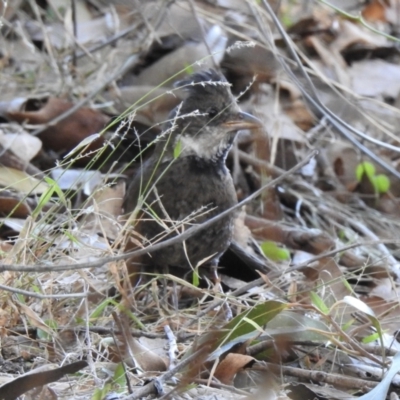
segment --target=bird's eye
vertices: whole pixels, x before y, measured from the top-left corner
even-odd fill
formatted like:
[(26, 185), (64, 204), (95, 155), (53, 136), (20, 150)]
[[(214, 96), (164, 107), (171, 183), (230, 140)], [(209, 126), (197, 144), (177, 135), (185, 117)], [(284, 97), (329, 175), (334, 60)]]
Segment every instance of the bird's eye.
[(217, 116), (219, 112), (216, 108), (212, 107), (210, 108), (209, 108), (207, 112), (209, 116), (209, 117), (213, 118)]

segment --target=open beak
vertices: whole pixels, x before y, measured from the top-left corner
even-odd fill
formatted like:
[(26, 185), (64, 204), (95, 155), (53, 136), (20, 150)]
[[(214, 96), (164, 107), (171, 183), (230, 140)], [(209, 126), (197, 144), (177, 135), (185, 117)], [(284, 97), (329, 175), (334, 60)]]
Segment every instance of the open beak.
[(222, 126), (223, 127), (231, 130), (254, 129), (261, 128), (263, 125), (261, 121), (257, 118), (253, 116), (250, 114), (244, 112), (240, 112), (236, 114), (234, 118), (221, 124)]

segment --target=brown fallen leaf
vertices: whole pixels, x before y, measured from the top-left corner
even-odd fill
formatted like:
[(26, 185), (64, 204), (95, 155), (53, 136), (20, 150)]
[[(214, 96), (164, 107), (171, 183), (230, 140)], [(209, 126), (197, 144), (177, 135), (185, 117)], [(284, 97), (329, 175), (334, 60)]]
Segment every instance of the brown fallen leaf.
[(113, 317), (121, 331), (121, 334), (117, 336), (121, 342), (117, 349), (117, 359), (122, 357), (127, 364), (133, 366), (140, 366), (141, 369), (145, 371), (165, 371), (168, 367), (168, 361), (167, 356), (163, 357), (150, 348), (149, 343), (154, 342), (156, 347), (159, 347), (159, 342), (152, 340), (146, 344), (141, 343), (138, 339), (132, 337), (130, 333), (130, 329), (128, 321), (125, 315), (118, 315), (114, 312), (112, 312)]
[(363, 9), (362, 12), (362, 16), (367, 20), (373, 22), (379, 21), (386, 22), (386, 8), (390, 3), (390, 1), (375, 0), (371, 0)]
[[(77, 372), (84, 368), (88, 365), (86, 361), (78, 361), (59, 368), (37, 372), (33, 371), (17, 378), (12, 381), (7, 383), (0, 387), (0, 398), (6, 400), (12, 400), (17, 398), (28, 391), (36, 387), (45, 385), (57, 381), (67, 374), (72, 374)], [(44, 367), (48, 369), (49, 365)]]
[(228, 45), (233, 45), (231, 51), (226, 53), (222, 62), (222, 66), (229, 70), (229, 79), (232, 81), (235, 92), (242, 92), (255, 77), (257, 83), (262, 82), (269, 82), (277, 76), (281, 69), (281, 68), (277, 59), (273, 52), (258, 45), (254, 46), (235, 46), (232, 40)]
[[(6, 110), (5, 114), (8, 119), (21, 123), (28, 123), (34, 125), (48, 124), (49, 126), (42, 132), (38, 136), (42, 141), (45, 148), (61, 153), (65, 153), (70, 151), (76, 147), (81, 141), (87, 138), (92, 134), (97, 133), (103, 129), (109, 120), (109, 118), (98, 111), (85, 107), (81, 108), (52, 126), (51, 121), (64, 113), (73, 107), (73, 103), (57, 98), (49, 97), (42, 107), (34, 110), (28, 110), (29, 102), (25, 101), (19, 109), (14, 109)], [(92, 151), (100, 148), (104, 142), (104, 137), (100, 137), (95, 141), (90, 143), (87, 151)]]
[(16, 196), (12, 195), (6, 191), (0, 191), (0, 216), (5, 217), (21, 218), (26, 218), (32, 211), (28, 204), (27, 204), (21, 199)]
[(347, 143), (336, 141), (327, 146), (325, 153), (328, 163), (341, 183), (350, 191), (354, 191), (358, 183), (356, 176), (356, 168), (360, 161), (359, 157), (355, 149)]
[[(0, 241), (0, 259), (4, 259), (7, 255), (7, 253), (11, 251), (13, 247), (10, 243), (2, 241)], [(6, 325), (2, 323), (1, 312), (0, 313), (0, 326), (4, 326)]]
[(234, 353), (230, 353), (220, 362), (215, 372), (214, 376), (224, 384), (231, 385), (236, 374), (244, 368), (255, 362), (255, 360), (253, 357), (246, 355)]
[(288, 228), (275, 222), (254, 216), (246, 215), (245, 221), (246, 225), (252, 232), (255, 237), (264, 240), (272, 240), (283, 244), (291, 249), (300, 250), (314, 254), (320, 254), (330, 250), (334, 245), (334, 241), (326, 233), (315, 229), (305, 230), (297, 228)]
[(86, 208), (89, 209), (93, 209), (93, 212), (89, 213), (82, 223), (80, 229), (85, 232), (96, 233), (102, 233), (108, 240), (117, 238), (121, 230), (121, 227), (116, 218), (122, 214), (122, 204), (125, 191), (125, 182), (120, 182), (111, 188), (106, 186), (100, 189), (96, 190)]

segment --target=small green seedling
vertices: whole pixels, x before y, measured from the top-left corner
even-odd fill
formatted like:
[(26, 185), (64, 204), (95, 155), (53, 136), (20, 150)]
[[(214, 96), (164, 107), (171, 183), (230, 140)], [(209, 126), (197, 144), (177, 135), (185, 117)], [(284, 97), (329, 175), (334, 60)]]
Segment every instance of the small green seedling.
[(286, 261), (290, 259), (290, 252), (285, 248), (280, 247), (274, 242), (268, 241), (264, 241), (266, 242), (262, 242), (260, 246), (263, 252), (266, 257), (273, 261)]
[(361, 181), (364, 175), (368, 178), (374, 188), (375, 193), (383, 194), (388, 192), (390, 188), (390, 181), (388, 177), (384, 174), (380, 174), (376, 175), (376, 170), (374, 165), (369, 162), (365, 161), (357, 165), (356, 171), (356, 178), (358, 182), (362, 182)]

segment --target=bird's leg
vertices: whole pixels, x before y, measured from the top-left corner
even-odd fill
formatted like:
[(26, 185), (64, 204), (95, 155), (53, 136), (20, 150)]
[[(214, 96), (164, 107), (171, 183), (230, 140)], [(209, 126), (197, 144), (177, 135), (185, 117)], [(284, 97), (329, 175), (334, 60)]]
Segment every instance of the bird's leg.
[(163, 289), (162, 287), (161, 293), (162, 299), (163, 297), (168, 305), (170, 299), (170, 302), (175, 311), (179, 310), (178, 309), (178, 301), (177, 286), (175, 280), (172, 279), (172, 288), (171, 293), (169, 292), (168, 287), (168, 281), (167, 276), (171, 275), (170, 274), (170, 269), (168, 265), (163, 265), (160, 270), (161, 272), (162, 270), (162, 283)]
[[(224, 296), (224, 292), (221, 284), (221, 280), (218, 274), (218, 258), (217, 260), (213, 260), (210, 265), (212, 274), (212, 278), (214, 281), (214, 287), (216, 292), (220, 292)], [(226, 321), (230, 321), (233, 317), (233, 314), (228, 302), (229, 301), (224, 301), (222, 306), (222, 310), (224, 311)]]

